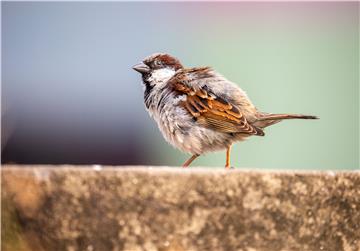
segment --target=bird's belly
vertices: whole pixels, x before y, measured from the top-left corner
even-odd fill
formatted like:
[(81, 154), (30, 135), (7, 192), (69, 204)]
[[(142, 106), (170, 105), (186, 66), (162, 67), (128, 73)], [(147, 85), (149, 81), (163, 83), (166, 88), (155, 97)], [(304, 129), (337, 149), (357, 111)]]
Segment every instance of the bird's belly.
[(202, 154), (215, 151), (223, 150), (237, 139), (232, 135), (215, 131), (198, 125), (188, 113), (181, 106), (173, 109), (168, 109), (166, 113), (161, 113), (161, 116), (158, 113), (152, 114), (159, 127), (166, 141), (175, 147), (184, 152), (192, 154)]
[(232, 142), (234, 138), (228, 134), (216, 132), (212, 130), (197, 125), (190, 129), (189, 133), (182, 135), (183, 139), (181, 144), (177, 146), (183, 151), (193, 154), (204, 154), (210, 152), (218, 151), (226, 149)]

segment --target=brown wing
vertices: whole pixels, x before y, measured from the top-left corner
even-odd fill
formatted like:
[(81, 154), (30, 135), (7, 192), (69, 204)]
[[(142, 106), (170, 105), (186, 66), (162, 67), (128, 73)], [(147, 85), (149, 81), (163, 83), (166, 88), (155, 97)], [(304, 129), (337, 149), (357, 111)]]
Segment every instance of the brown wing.
[[(192, 68), (184, 71), (176, 75), (169, 81), (169, 85), (176, 91), (187, 95), (185, 101), (183, 101), (183, 105), (196, 120), (201, 125), (205, 127), (210, 128), (216, 131), (227, 133), (240, 133), (263, 136), (264, 132), (260, 129), (250, 124), (237, 107), (233, 104), (218, 95), (215, 95), (206, 84), (207, 81), (214, 81), (210, 73), (206, 74), (209, 68)], [(199, 82), (199, 78), (196, 78), (196, 74), (201, 77), (203, 84), (195, 83), (191, 83), (195, 81)]]

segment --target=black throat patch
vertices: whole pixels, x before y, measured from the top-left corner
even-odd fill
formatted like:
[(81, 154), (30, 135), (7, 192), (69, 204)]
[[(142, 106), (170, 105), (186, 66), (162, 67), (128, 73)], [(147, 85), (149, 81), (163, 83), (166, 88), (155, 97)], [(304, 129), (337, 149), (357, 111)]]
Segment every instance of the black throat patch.
[(149, 108), (150, 104), (149, 100), (148, 99), (150, 94), (154, 87), (150, 85), (150, 83), (151, 82), (147, 81), (147, 76), (145, 75), (143, 75), (142, 79), (145, 86), (144, 95), (144, 102), (147, 108)]

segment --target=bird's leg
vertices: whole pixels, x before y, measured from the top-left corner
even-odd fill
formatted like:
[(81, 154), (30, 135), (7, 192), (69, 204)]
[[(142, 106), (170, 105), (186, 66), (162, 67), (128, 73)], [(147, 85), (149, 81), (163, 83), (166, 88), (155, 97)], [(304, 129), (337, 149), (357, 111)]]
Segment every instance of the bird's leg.
[(226, 169), (230, 169), (230, 160), (231, 150), (231, 146), (230, 144), (227, 148), (226, 155), (226, 163), (225, 167)]
[(188, 167), (196, 158), (200, 156), (199, 154), (195, 154), (185, 162), (182, 166), (184, 168)]

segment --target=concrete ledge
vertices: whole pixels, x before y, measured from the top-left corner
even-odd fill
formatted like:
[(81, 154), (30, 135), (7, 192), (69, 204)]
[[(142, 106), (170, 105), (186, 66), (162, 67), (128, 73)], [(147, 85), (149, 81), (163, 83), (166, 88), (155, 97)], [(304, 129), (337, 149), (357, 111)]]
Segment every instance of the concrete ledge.
[(214, 169), (143, 168), (117, 168), (54, 166), (5, 166), (2, 171), (2, 250), (7, 251), (88, 250), (133, 251), (142, 250), (177, 251), (187, 250), (246, 251), (304, 251), (308, 250), (345, 251), (360, 251), (360, 172), (290, 172), (250, 171)]

